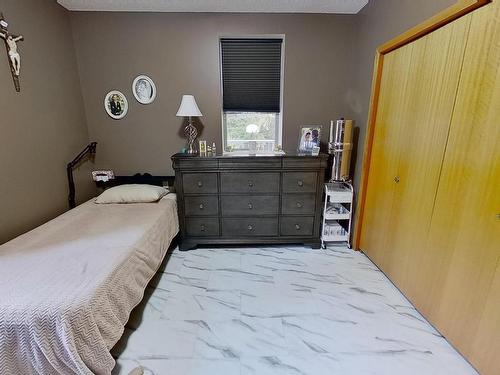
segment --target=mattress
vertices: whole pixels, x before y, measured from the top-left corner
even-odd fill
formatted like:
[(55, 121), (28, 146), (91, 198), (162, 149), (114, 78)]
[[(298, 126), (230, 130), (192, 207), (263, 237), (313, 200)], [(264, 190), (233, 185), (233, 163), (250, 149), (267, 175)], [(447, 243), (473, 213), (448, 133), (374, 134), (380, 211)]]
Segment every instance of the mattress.
[(5, 244), (0, 247), (0, 373), (9, 375), (30, 374), (110, 374), (115, 362), (109, 351), (121, 336), (131, 311), (142, 299), (145, 287), (160, 265), (171, 241), (178, 231), (177, 205), (174, 194), (169, 194), (156, 203), (98, 205), (91, 200), (37, 228)]

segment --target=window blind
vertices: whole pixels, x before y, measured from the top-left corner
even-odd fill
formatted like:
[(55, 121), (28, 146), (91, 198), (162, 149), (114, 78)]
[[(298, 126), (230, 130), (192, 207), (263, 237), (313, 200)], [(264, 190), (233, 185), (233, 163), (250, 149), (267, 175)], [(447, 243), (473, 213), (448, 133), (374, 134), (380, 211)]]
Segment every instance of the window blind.
[(282, 39), (257, 39), (223, 38), (221, 42), (221, 60), (223, 95), (223, 110), (241, 112), (280, 112), (281, 63)]

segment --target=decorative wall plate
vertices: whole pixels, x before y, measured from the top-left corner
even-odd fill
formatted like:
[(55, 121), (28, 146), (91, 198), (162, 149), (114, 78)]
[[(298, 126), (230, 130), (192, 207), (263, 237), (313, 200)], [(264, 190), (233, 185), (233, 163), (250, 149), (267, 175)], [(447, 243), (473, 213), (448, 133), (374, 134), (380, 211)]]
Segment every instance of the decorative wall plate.
[(132, 86), (132, 91), (134, 96), (139, 103), (144, 104), (148, 104), (152, 103), (155, 99), (156, 95), (156, 87), (152, 79), (145, 75), (140, 75), (134, 79)]
[(105, 109), (109, 116), (115, 119), (122, 119), (127, 114), (128, 108), (128, 102), (125, 96), (122, 92), (116, 90), (112, 90), (106, 94), (104, 101), (104, 105)]

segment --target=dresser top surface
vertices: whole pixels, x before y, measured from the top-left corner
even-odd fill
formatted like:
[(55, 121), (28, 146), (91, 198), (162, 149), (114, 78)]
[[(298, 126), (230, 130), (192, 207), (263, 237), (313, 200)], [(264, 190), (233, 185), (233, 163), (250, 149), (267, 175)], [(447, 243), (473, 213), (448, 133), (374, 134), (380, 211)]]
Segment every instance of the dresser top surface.
[(188, 159), (211, 160), (218, 159), (216, 160), (239, 159), (253, 159), (257, 160), (268, 159), (300, 158), (308, 159), (312, 159), (316, 158), (325, 159), (329, 157), (329, 155), (325, 153), (321, 153), (317, 156), (313, 156), (308, 154), (301, 154), (291, 152), (293, 153), (279, 154), (265, 154), (259, 155), (237, 154), (218, 154), (215, 156), (201, 156), (197, 154), (191, 154), (177, 153), (172, 155), (172, 159)]

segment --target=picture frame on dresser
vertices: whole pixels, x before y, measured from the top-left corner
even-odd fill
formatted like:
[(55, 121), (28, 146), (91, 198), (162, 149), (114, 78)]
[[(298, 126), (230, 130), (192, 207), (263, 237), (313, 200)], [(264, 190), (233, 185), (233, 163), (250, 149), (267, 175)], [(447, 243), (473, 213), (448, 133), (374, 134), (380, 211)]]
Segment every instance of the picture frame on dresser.
[(322, 206), (322, 194), (328, 155), (320, 154), (316, 156), (292, 154), (268, 156), (224, 156), (206, 157), (175, 153), (172, 157), (178, 203), (180, 231), (180, 250), (195, 249), (198, 245), (265, 244), (284, 244), (299, 243), (316, 248), (321, 247), (320, 233)]
[(299, 129), (299, 133), (297, 151), (300, 155), (305, 154), (312, 154), (314, 153), (316, 157), (319, 153), (313, 152), (315, 148), (320, 147), (321, 143), (322, 125), (309, 125), (305, 126), (301, 126)]

